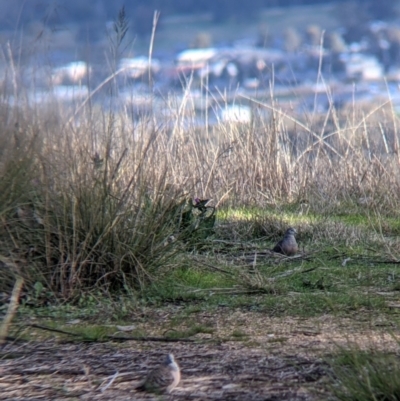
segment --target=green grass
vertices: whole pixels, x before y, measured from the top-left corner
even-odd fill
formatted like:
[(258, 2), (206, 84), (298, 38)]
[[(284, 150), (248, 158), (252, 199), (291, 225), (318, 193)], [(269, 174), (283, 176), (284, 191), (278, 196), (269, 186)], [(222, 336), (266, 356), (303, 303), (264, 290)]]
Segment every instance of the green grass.
[(73, 332), (80, 335), (82, 341), (102, 341), (107, 338), (106, 337), (112, 333), (111, 328), (98, 325), (94, 325), (96, 326), (90, 326), (80, 327), (74, 328)]
[(234, 339), (241, 340), (242, 340), (247, 337), (247, 335), (244, 331), (237, 329), (239, 330), (234, 330), (231, 334), (231, 335)]
[(215, 333), (213, 328), (203, 324), (196, 324), (192, 321), (190, 322), (184, 322), (187, 324), (191, 324), (191, 327), (185, 330), (181, 329), (175, 329), (174, 327), (174, 323), (171, 323), (171, 327), (164, 333), (166, 337), (175, 339), (178, 338), (189, 338), (194, 336), (197, 334), (211, 334)]
[(398, 357), (394, 354), (371, 350), (365, 351), (355, 348), (348, 350), (344, 350), (337, 355), (330, 363), (333, 371), (332, 378), (333, 382), (331, 389), (336, 398), (341, 401), (395, 401), (400, 399), (400, 363)]
[[(154, 279), (151, 285), (130, 296), (102, 296), (101, 292), (86, 294), (76, 305), (70, 304), (32, 308), (25, 304), (20, 308), (18, 323), (12, 330), (11, 336), (27, 317), (35, 317), (42, 325), (75, 333), (74, 341), (105, 341), (108, 335), (118, 334), (117, 324), (136, 326), (126, 335), (144, 337), (161, 336), (171, 339), (188, 339), (215, 344), (223, 342), (240, 342), (243, 347), (273, 349), (290, 347), (293, 336), (290, 331), (317, 337), (323, 331), (324, 317), (332, 317), (337, 322), (343, 322), (343, 330), (333, 324), (331, 336), (341, 335), (345, 342), (326, 351), (321, 358), (326, 361), (327, 378), (324, 383), (325, 393), (339, 401), (400, 400), (400, 364), (397, 356), (391, 352), (374, 350), (374, 336), (394, 332), (400, 325), (400, 313), (391, 304), (400, 304), (400, 266), (392, 263), (376, 263), (390, 260), (390, 253), (373, 251), (385, 244), (391, 244), (392, 238), (379, 236), (366, 218), (362, 215), (336, 216), (323, 220), (318, 232), (311, 230), (311, 223), (317, 227), (314, 215), (309, 221), (304, 215), (299, 235), (310, 249), (303, 258), (276, 259), (269, 256), (259, 259), (256, 270), (241, 261), (236, 246), (224, 247), (211, 241), (201, 250), (191, 250), (188, 258), (179, 257), (179, 262)], [(243, 229), (245, 240), (239, 241), (240, 249), (246, 246), (260, 251), (270, 246), (275, 235), (249, 238), (247, 229)], [(235, 213), (228, 211), (218, 224), (232, 224), (232, 229), (238, 230)], [(256, 212), (250, 213), (239, 224), (248, 225), (258, 220), (265, 222), (265, 217)], [(255, 281), (271, 290), (263, 293), (248, 293), (254, 286)], [(64, 334), (39, 331), (40, 338), (65, 338)], [(363, 343), (362, 349), (353, 344), (352, 333), (357, 333)], [(352, 242), (346, 245), (347, 238), (342, 236), (342, 232), (355, 236)], [(329, 232), (332, 222), (342, 231), (336, 233)], [(273, 214), (268, 214), (269, 227), (274, 230)], [(379, 217), (381, 223), (392, 223), (394, 219)], [(29, 339), (26, 328), (19, 337)], [(371, 350), (365, 350), (365, 342), (371, 341)], [(73, 319), (81, 319), (79, 323), (69, 324)], [(281, 220), (276, 220), (279, 227), (285, 227)], [(238, 316), (229, 320), (238, 311)], [(393, 333), (394, 343), (398, 343)]]
[[(390, 260), (390, 254), (376, 254), (374, 248), (379, 249), (382, 239), (365, 239), (373, 233), (364, 217), (348, 219), (334, 216), (332, 220), (339, 219), (343, 227), (350, 232), (361, 225), (365, 233), (350, 246), (345, 246), (346, 239), (335, 235), (328, 240), (326, 235), (329, 228), (322, 228), (318, 236), (311, 231), (307, 225), (307, 219), (304, 215), (300, 229), (300, 243), (305, 247), (306, 257), (298, 259), (281, 260), (268, 256), (262, 256), (257, 259), (257, 273), (252, 272), (252, 266), (243, 262), (240, 258), (240, 252), (235, 247), (221, 248), (218, 242), (208, 244), (206, 250), (195, 252), (193, 262), (186, 258), (155, 278), (149, 286), (137, 293), (117, 299), (106, 297), (100, 292), (83, 295), (75, 308), (70, 304), (39, 309), (34, 311), (35, 316), (49, 315), (55, 318), (95, 318), (101, 309), (111, 321), (122, 320), (140, 305), (159, 305), (175, 303), (185, 306), (189, 314), (203, 309), (216, 308), (220, 306), (235, 308), (247, 308), (276, 316), (316, 316), (326, 313), (337, 314), (343, 316), (359, 310), (388, 313), (387, 299), (381, 293), (397, 290), (400, 282), (400, 269), (397, 264), (383, 263)], [(241, 246), (249, 245), (250, 252), (260, 252), (271, 247), (274, 243), (265, 236), (248, 242), (240, 241)], [(250, 210), (246, 219), (241, 224), (245, 225), (265, 222), (264, 215), (260, 217), (259, 212)], [(220, 213), (218, 222), (229, 225), (232, 221), (236, 221), (237, 212), (231, 210)], [(266, 286), (267, 290), (263, 295), (246, 293), (254, 288), (254, 282), (259, 283), (259, 288)], [(19, 312), (23, 315), (33, 313), (27, 304)], [(273, 223), (273, 215), (266, 211), (269, 221)], [(393, 220), (381, 218), (381, 222), (393, 222)], [(311, 223), (316, 225), (314, 217)]]
[[(350, 246), (346, 246), (346, 239), (339, 236), (329, 240), (325, 239), (326, 233), (320, 233), (317, 239), (311, 235), (307, 238), (307, 231), (303, 233), (306, 257), (298, 259), (280, 261), (267, 256), (257, 258), (257, 273), (252, 272), (251, 266), (234, 258), (232, 263), (230, 253), (223, 249), (224, 253), (218, 257), (216, 265), (213, 253), (200, 256), (209, 263), (231, 273), (231, 275), (219, 272), (197, 263), (191, 267), (178, 267), (165, 278), (160, 279), (147, 294), (149, 298), (158, 303), (178, 301), (194, 310), (224, 306), (235, 308), (247, 308), (276, 316), (316, 316), (327, 313), (344, 316), (359, 311), (363, 313), (389, 313), (386, 297), (380, 293), (389, 292), (396, 288), (397, 280), (400, 280), (400, 271), (399, 266), (383, 262), (390, 260), (390, 255), (373, 253), (373, 247), (379, 248), (381, 240), (366, 239), (373, 233), (362, 218), (348, 222), (341, 221), (342, 226), (351, 233), (352, 229), (361, 225), (365, 233)], [(259, 280), (260, 286), (269, 285), (269, 291), (262, 295), (240, 294), (240, 290), (250, 290), (253, 282)], [(258, 252), (270, 248), (273, 243), (263, 238), (256, 238), (247, 244)], [(235, 213), (225, 213), (225, 225)], [(250, 216), (243, 224), (250, 224)], [(237, 252), (233, 246), (230, 251)], [(246, 245), (245, 240), (241, 245)], [(318, 241), (318, 245), (312, 244)]]

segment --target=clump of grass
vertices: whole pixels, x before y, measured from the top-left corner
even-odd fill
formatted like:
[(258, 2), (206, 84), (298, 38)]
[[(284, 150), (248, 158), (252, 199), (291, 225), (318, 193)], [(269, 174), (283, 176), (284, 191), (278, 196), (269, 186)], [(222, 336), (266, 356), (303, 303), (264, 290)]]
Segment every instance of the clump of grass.
[[(179, 186), (170, 186), (167, 170), (153, 168), (158, 164), (149, 150), (155, 145), (155, 134), (150, 136), (144, 145), (120, 149), (115, 147), (120, 138), (114, 136), (113, 119), (108, 123), (107, 139), (102, 152), (90, 153), (90, 146), (83, 138), (79, 146), (70, 130), (70, 142), (54, 138), (51, 130), (43, 135), (41, 147), (36, 132), (22, 131), (26, 146), (9, 143), (10, 153), (1, 165), (2, 177), (0, 184), (2, 207), (0, 213), (2, 217), (0, 253), (12, 280), (11, 266), (17, 265), (26, 279), (27, 287), (36, 288), (38, 284), (65, 299), (78, 298), (81, 290), (96, 287), (109, 291), (118, 288), (142, 288), (159, 269), (167, 267), (172, 261), (179, 248), (170, 241), (172, 235), (179, 236), (185, 234), (180, 231), (180, 221), (187, 197)], [(1, 131), (4, 136), (8, 135), (8, 131)]]
[(248, 336), (247, 335), (245, 332), (244, 332), (240, 330), (235, 330), (231, 333), (231, 337), (236, 338), (234, 339), (240, 340)]
[(203, 324), (193, 324), (189, 329), (185, 330), (169, 330), (164, 334), (169, 338), (186, 338), (194, 336), (197, 334), (213, 334), (215, 330), (213, 328)]
[(400, 362), (397, 355), (384, 353), (370, 350), (364, 351), (357, 349), (353, 349), (344, 351), (331, 362), (334, 383), (332, 386), (333, 393), (338, 400), (343, 401), (395, 401), (400, 399)]

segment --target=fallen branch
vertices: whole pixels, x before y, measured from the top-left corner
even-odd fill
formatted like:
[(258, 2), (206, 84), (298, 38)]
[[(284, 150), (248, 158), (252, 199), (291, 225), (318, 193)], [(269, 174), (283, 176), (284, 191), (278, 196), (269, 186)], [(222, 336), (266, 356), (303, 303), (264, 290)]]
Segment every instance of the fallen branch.
[(226, 295), (247, 295), (264, 294), (269, 292), (265, 289), (260, 288), (258, 289), (244, 289), (224, 288), (207, 288), (203, 289), (197, 289), (190, 292), (189, 293), (193, 294), (205, 292)]
[(56, 329), (45, 326), (43, 326), (36, 324), (30, 324), (27, 326), (31, 327), (36, 328), (47, 331), (54, 332), (58, 333), (63, 334), (74, 336), (82, 336), (79, 334), (70, 332), (59, 329)]
[(216, 271), (233, 276), (235, 274), (231, 272), (220, 268), (207, 263), (199, 260), (198, 259), (194, 259), (196, 262), (201, 264), (207, 267), (212, 269), (212, 270)]

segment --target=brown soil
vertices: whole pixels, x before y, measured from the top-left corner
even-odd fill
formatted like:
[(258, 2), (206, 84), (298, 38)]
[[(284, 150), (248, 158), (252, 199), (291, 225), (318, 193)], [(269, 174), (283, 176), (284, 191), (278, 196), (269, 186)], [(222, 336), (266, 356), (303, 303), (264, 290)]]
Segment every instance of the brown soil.
[[(154, 395), (135, 392), (134, 387), (148, 370), (152, 366), (160, 360), (166, 352), (173, 352), (181, 367), (182, 373), (182, 382), (167, 399), (178, 400), (304, 400), (313, 398), (311, 392), (326, 373), (326, 366), (316, 359), (293, 356), (275, 356), (263, 349), (249, 348), (238, 343), (227, 343), (219, 345), (185, 344), (176, 343), (172, 346), (148, 345), (139, 348), (137, 343), (124, 344), (123, 348), (116, 343), (90, 344), (61, 344), (50, 340), (43, 343), (32, 343), (20, 345), (7, 345), (1, 355), (8, 354), (8, 358), (1, 361), (0, 400), (69, 400), (73, 399), (88, 400), (129, 400), (154, 399)], [(117, 377), (111, 385), (104, 389), (117, 372)]]
[[(129, 341), (96, 343), (68, 342), (63, 338), (50, 338), (28, 342), (7, 342), (0, 351), (0, 400), (127, 400), (160, 399), (151, 394), (139, 393), (133, 388), (153, 365), (159, 362), (166, 353), (173, 353), (181, 368), (182, 374), (181, 382), (171, 395), (160, 397), (167, 400), (320, 400), (328, 398), (329, 367), (323, 360), (338, 347), (356, 343), (361, 348), (376, 347), (387, 349), (397, 347), (392, 335), (385, 334), (388, 330), (386, 323), (371, 319), (367, 323), (362, 320), (324, 316), (312, 319), (270, 318), (258, 313), (229, 310), (214, 313), (201, 312), (190, 315), (190, 320), (213, 327), (213, 334), (201, 333), (191, 338), (197, 341), (190, 343), (178, 342), (170, 343)], [(132, 316), (133, 322), (150, 335), (162, 335), (179, 313), (179, 308), (170, 308), (141, 311), (141, 318)], [(235, 329), (242, 334), (233, 342)], [(186, 325), (184, 320), (179, 324), (181, 329)]]

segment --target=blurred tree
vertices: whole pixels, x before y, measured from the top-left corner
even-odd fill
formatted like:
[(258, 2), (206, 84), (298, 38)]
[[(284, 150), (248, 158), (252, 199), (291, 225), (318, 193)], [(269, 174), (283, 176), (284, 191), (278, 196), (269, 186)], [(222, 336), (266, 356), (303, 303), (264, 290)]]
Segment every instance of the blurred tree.
[(387, 31), (387, 29), (383, 27), (376, 27), (369, 30), (368, 36), (369, 52), (377, 57), (378, 59), (383, 65), (386, 72), (390, 66), (391, 62), (389, 53), (390, 47)]
[(341, 24), (345, 29), (344, 38), (347, 43), (355, 42), (361, 40), (361, 38), (368, 34), (368, 22), (370, 18), (367, 7), (365, 1), (359, 0), (354, 0), (341, 3), (337, 3), (337, 6), (335, 8), (335, 13), (336, 17)]
[(298, 51), (302, 43), (302, 38), (300, 34), (296, 28), (290, 27), (285, 29), (284, 34), (284, 47), (287, 52), (294, 52)]
[(260, 47), (270, 47), (272, 44), (273, 40), (273, 36), (271, 33), (270, 29), (267, 24), (263, 23), (259, 25), (258, 29), (258, 33), (257, 46)]
[[(44, 16), (46, 7), (59, 8), (63, 23), (68, 23), (76, 20), (72, 18), (82, 21), (93, 22), (93, 19), (104, 13), (105, 18), (111, 19), (124, 4), (128, 15), (132, 14), (140, 7), (149, 7), (152, 11), (157, 10), (161, 11), (161, 15), (198, 13), (211, 12), (215, 19), (220, 21), (233, 18), (239, 21), (256, 17), (261, 8), (295, 6), (310, 4), (324, 4), (327, 0), (246, 0), (246, 3), (242, 0), (137, 0), (133, 1), (119, 0), (40, 0), (0, 0), (0, 22), (15, 28), (16, 23), (24, 23), (42, 19)], [(362, 4), (366, 4), (370, 14), (375, 18), (391, 18), (397, 14), (398, 0), (352, 0)], [(340, 7), (350, 2), (349, 0), (334, 0)], [(104, 23), (104, 20), (98, 22)]]
[(321, 27), (315, 24), (307, 26), (306, 31), (306, 37), (307, 43), (311, 45), (312, 46), (319, 46), (321, 42), (322, 32), (322, 31)]
[(195, 37), (194, 42), (193, 40), (192, 47), (195, 48), (207, 48), (212, 46), (212, 36), (210, 33), (206, 32), (199, 32)]
[(328, 67), (331, 72), (335, 73), (339, 73), (344, 72), (345, 66), (343, 61), (339, 55), (347, 50), (347, 46), (344, 40), (341, 35), (337, 32), (327, 32), (324, 38), (324, 48), (329, 49), (329, 53), (324, 59), (324, 64)]
[(328, 32), (325, 36), (324, 43), (324, 47), (334, 53), (341, 53), (345, 51), (347, 47), (345, 42), (342, 36), (337, 32)]

